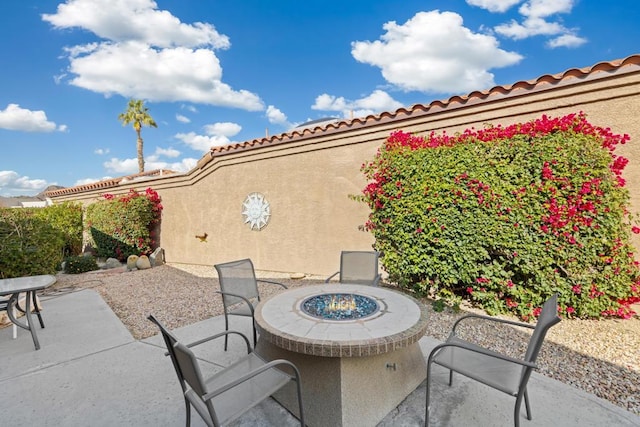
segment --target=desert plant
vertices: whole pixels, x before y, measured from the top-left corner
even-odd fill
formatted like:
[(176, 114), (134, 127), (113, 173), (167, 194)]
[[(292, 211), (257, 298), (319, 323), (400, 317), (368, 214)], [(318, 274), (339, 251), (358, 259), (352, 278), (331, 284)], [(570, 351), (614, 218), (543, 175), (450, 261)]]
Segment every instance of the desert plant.
[(382, 263), (392, 281), (418, 292), (448, 299), (461, 297), (478, 304), (490, 313), (512, 313), (526, 319), (538, 314), (540, 305), (553, 293), (558, 292), (563, 315), (571, 317), (631, 316), (629, 305), (640, 297), (640, 275), (629, 240), (630, 232), (639, 232), (628, 212), (629, 195), (621, 175), (627, 160), (614, 153), (616, 145), (627, 142), (628, 137), (590, 124), (582, 113), (558, 118), (542, 117), (534, 121), (507, 126), (489, 126), (481, 130), (470, 129), (453, 136), (432, 133), (426, 138), (399, 131), (392, 133), (373, 161), (362, 166), (369, 183), (360, 198), (370, 206), (371, 213), (365, 228), (374, 234), (376, 249), (383, 253)]
[(72, 274), (78, 274), (91, 271), (98, 270), (99, 268), (97, 264), (96, 259), (92, 256), (85, 256), (82, 255), (78, 256), (70, 256), (65, 259), (64, 268), (65, 273)]
[(108, 194), (103, 195), (103, 199), (88, 206), (86, 210), (85, 221), (85, 228), (89, 231), (91, 245), (95, 248), (98, 257), (114, 257), (121, 261), (125, 261), (129, 255), (149, 254), (156, 246), (154, 231), (159, 223), (162, 207), (158, 193), (148, 187), (144, 193), (140, 193), (132, 189), (129, 193), (118, 197)]
[(30, 209), (0, 209), (0, 278), (6, 278), (44, 274), (54, 274), (63, 257), (64, 235), (60, 230), (53, 227), (45, 220), (36, 214)]

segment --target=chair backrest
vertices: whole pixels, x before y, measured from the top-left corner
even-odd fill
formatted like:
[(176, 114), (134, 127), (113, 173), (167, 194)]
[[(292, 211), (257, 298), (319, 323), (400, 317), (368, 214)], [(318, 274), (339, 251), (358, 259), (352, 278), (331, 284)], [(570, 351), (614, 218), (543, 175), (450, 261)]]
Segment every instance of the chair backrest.
[[(251, 259), (244, 259), (236, 261), (213, 265), (217, 270), (221, 291), (240, 295), (248, 299), (256, 298), (260, 300), (254, 268)], [(223, 301), (226, 307), (234, 304), (243, 302), (241, 298), (223, 295)]]
[(183, 344), (179, 342), (176, 342), (172, 349), (176, 358), (179, 367), (184, 379), (195, 392), (200, 396), (202, 396), (207, 393), (206, 387), (195, 354)]
[(160, 330), (175, 370), (177, 375), (179, 379), (180, 384), (184, 392), (186, 389), (183, 379), (184, 377), (181, 371), (173, 349), (175, 344), (178, 342), (177, 338), (159, 321), (152, 315), (150, 315), (146, 318), (152, 322), (157, 325)]
[(555, 294), (545, 302), (528, 346), (525, 356), (525, 360), (531, 362), (535, 362), (544, 340), (547, 332), (550, 328), (561, 321), (561, 319), (558, 315), (558, 306), (557, 301), (558, 295)]
[[(205, 420), (209, 418), (213, 421), (213, 425), (219, 425), (218, 418), (215, 410), (211, 401), (204, 402), (202, 398), (207, 392), (206, 386), (195, 354), (187, 347), (178, 341), (176, 337), (159, 321), (153, 315), (149, 315), (148, 319), (157, 325), (161, 332), (173, 364), (185, 397), (195, 404), (194, 399), (199, 400), (201, 405), (194, 405), (194, 407), (209, 426), (211, 424)], [(207, 413), (203, 412), (202, 406), (206, 407)], [(191, 390), (186, 387), (187, 383)]]
[(367, 284), (377, 284), (378, 272), (378, 263), (379, 253), (376, 251), (341, 251), (340, 276), (340, 283)]

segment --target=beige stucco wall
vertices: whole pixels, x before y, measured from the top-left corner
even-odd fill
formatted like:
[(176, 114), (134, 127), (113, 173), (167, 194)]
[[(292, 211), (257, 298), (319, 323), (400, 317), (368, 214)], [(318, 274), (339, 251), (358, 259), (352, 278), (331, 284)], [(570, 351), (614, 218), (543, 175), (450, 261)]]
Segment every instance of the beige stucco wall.
[[(617, 151), (631, 160), (625, 172), (634, 212), (640, 211), (640, 70), (635, 65), (622, 73), (595, 72), (585, 76), (537, 86), (533, 89), (513, 89), (505, 95), (493, 93), (485, 99), (471, 97), (464, 102), (450, 102), (444, 109), (433, 106), (426, 111), (413, 108), (409, 114), (383, 115), (378, 119), (321, 132), (309, 132), (288, 142), (266, 144), (257, 148), (231, 151), (223, 155), (219, 154), (185, 176), (169, 177), (121, 186), (119, 191), (125, 192), (132, 187), (141, 190), (150, 185), (160, 193), (164, 207), (161, 240), (168, 262), (212, 265), (216, 263), (247, 257), (252, 259), (257, 269), (284, 272), (299, 272), (326, 275), (338, 270), (340, 250), (368, 250), (374, 242), (371, 235), (358, 229), (367, 219), (368, 207), (350, 199), (348, 195), (359, 194), (366, 184), (360, 170), (361, 163), (373, 158), (375, 152), (391, 131), (398, 129), (422, 134), (444, 130), (450, 133), (489, 122), (504, 125), (536, 118), (544, 114), (555, 116), (582, 111), (586, 112), (590, 122), (631, 136), (631, 142)], [(262, 193), (271, 205), (270, 223), (260, 231), (253, 231), (242, 221), (242, 204), (249, 193)], [(99, 191), (59, 197), (54, 200), (94, 200)], [(206, 244), (195, 237), (206, 232), (208, 236)], [(634, 246), (640, 247), (638, 236), (634, 236)]]

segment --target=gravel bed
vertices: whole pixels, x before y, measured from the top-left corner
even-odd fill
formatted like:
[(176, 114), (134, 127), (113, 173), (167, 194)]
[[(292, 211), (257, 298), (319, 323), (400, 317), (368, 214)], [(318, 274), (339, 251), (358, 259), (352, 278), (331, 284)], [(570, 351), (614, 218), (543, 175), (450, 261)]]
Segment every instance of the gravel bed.
[[(213, 267), (190, 265), (165, 265), (151, 269), (127, 272), (122, 269), (105, 270), (77, 275), (57, 274), (58, 282), (47, 292), (52, 295), (91, 287), (99, 293), (137, 340), (157, 334), (157, 328), (146, 319), (147, 314), (153, 314), (171, 329), (194, 323), (222, 313), (222, 300), (215, 291), (220, 289)], [(539, 356), (540, 373), (594, 394), (636, 414), (640, 414), (640, 319), (636, 317), (629, 320), (564, 320), (551, 329)], [(475, 342), (517, 357), (523, 356), (529, 331), (522, 328), (486, 326), (479, 322), (463, 331)], [(430, 302), (424, 300), (430, 314), (427, 335), (444, 341), (455, 319), (469, 312), (482, 312), (466, 306), (458, 313), (448, 310), (433, 313)], [(279, 281), (290, 288), (322, 282), (322, 278), (291, 279), (289, 275), (257, 273), (261, 277)], [(265, 297), (280, 291), (279, 287), (260, 284), (260, 293)], [(514, 336), (523, 337), (523, 344), (514, 346), (511, 341)]]

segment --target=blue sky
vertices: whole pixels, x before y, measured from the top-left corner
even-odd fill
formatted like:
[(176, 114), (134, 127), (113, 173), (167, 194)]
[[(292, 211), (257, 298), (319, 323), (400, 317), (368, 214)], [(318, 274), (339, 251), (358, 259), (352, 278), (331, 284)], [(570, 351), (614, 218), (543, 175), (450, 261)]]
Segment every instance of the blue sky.
[(635, 0), (338, 0), (243, 0), (229, 1), (207, 0), (24, 0), (0, 2), (0, 196), (34, 195), (50, 184), (71, 186), (138, 172), (133, 127), (123, 127), (117, 118), (131, 98), (144, 99), (159, 128), (142, 128), (146, 170), (163, 168), (187, 172), (210, 147), (282, 133), (299, 124), (324, 117), (353, 117), (378, 113), (538, 77), (638, 53), (640, 4)]

